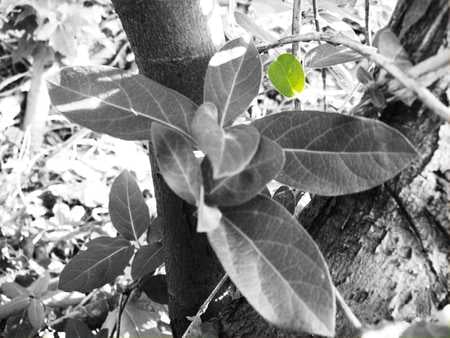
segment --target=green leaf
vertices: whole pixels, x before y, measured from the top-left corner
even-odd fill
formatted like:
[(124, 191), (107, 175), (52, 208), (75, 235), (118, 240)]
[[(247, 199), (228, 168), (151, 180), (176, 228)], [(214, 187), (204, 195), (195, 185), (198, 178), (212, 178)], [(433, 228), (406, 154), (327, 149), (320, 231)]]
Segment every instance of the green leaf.
[(201, 150), (206, 153), (212, 164), (214, 178), (221, 178), (237, 174), (242, 171), (246, 167), (253, 157), (257, 150), (260, 138), (258, 130), (251, 126), (245, 125), (240, 125), (229, 127), (224, 129), (217, 124), (217, 110), (214, 104), (208, 102), (200, 106), (192, 122), (192, 133)]
[(200, 195), (200, 188), (202, 180), (199, 161), (195, 157), (193, 151), (193, 147), (185, 137), (178, 133), (158, 123), (154, 123), (151, 128), (152, 142), (156, 154), (159, 170), (168, 186), (179, 196), (190, 204), (195, 205)]
[(1, 292), (9, 298), (12, 299), (19, 296), (29, 296), (30, 292), (25, 288), (18, 284), (14, 282), (6, 282), (1, 285)]
[(1, 320), (19, 312), (25, 309), (30, 304), (31, 298), (27, 295), (21, 295), (12, 299), (11, 301), (0, 306), (0, 320)]
[(232, 123), (234, 119), (243, 113), (248, 107), (257, 94), (259, 90), (262, 74), (262, 63), (258, 52), (253, 42), (246, 42), (242, 37), (229, 42), (218, 52), (211, 58), (207, 69), (204, 86), (204, 102), (212, 102), (217, 106), (219, 114), (219, 125), (224, 127)]
[(450, 337), (450, 327), (422, 321), (413, 324), (409, 327), (401, 334), (400, 338), (446, 338)]
[(95, 337), (92, 333), (91, 331), (86, 324), (79, 320), (71, 318), (68, 318), (66, 322), (64, 331), (66, 335), (66, 338), (93, 338)]
[(125, 169), (115, 180), (112, 185), (109, 197), (109, 210), (112, 223), (114, 226), (123, 237), (129, 240), (137, 241), (146, 230), (150, 224), (150, 216), (149, 211), (139, 187), (131, 173)]
[(287, 53), (281, 55), (268, 67), (268, 76), (276, 90), (286, 97), (292, 97), (302, 92), (305, 84), (305, 74), (302, 65), (294, 55)]
[(285, 208), (267, 197), (258, 196), (254, 199), (237, 207), (222, 209), (223, 216), (221, 225), (207, 233), (209, 241), (225, 270), (239, 290), (260, 315), (272, 324), (285, 328), (304, 331), (314, 334), (333, 336), (335, 328), (335, 300), (333, 287), (326, 263), (317, 246), (308, 234)]
[(190, 122), (197, 107), (194, 103), (184, 96), (139, 74), (131, 74), (122, 70), (105, 66), (80, 66), (62, 68), (59, 73), (60, 83), (49, 81), (50, 95), (53, 105), (70, 120), (94, 131), (129, 140), (144, 140), (149, 139), (151, 122), (156, 121), (189, 137), (190, 133)]
[(342, 45), (336, 46), (326, 43), (318, 46), (312, 49), (307, 52), (304, 58), (304, 66), (311, 68), (324, 68), (332, 66), (349, 62), (357, 61), (363, 58), (363, 56), (349, 48)]
[(168, 296), (166, 276), (159, 274), (161, 275), (149, 276), (145, 277), (142, 281), (143, 289), (146, 294), (151, 300), (160, 304), (168, 304)]
[(164, 262), (163, 248), (161, 243), (153, 244), (141, 247), (137, 252), (133, 260), (131, 271), (131, 274), (134, 280), (137, 280), (147, 274), (152, 273)]
[(257, 152), (248, 165), (241, 173), (215, 181), (212, 177), (209, 163), (206, 159), (202, 164), (206, 189), (206, 202), (211, 205), (228, 206), (241, 204), (251, 199), (264, 189), (266, 185), (282, 170), (285, 159), (283, 149), (276, 143), (266, 137), (262, 137)]
[(124, 268), (127, 266), (133, 254), (134, 249), (127, 240), (119, 238), (100, 237), (90, 241), (87, 245), (87, 250), (78, 253), (65, 267), (60, 275), (59, 288), (65, 291), (78, 291), (87, 293), (98, 287), (114, 281), (116, 277), (123, 273)]
[(29, 305), (27, 310), (28, 318), (31, 324), (35, 330), (39, 330), (42, 326), (44, 324), (45, 316), (45, 310), (43, 305), (40, 299), (32, 298)]
[(284, 150), (286, 161), (283, 169), (277, 178), (279, 182), (314, 194), (330, 196), (354, 193), (372, 188), (392, 178), (409, 165), (412, 160), (417, 157), (417, 152), (410, 142), (397, 130), (377, 120), (347, 116), (341, 114), (316, 111), (290, 111), (271, 115), (255, 121), (254, 126), (265, 136), (277, 142)]

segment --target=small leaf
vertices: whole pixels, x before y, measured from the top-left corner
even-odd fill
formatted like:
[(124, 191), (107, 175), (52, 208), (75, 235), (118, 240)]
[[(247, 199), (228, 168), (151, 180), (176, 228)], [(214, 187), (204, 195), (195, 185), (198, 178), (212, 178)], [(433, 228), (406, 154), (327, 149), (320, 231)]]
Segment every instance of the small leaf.
[(129, 240), (139, 241), (138, 240), (148, 227), (150, 223), (150, 216), (149, 211), (139, 187), (131, 173), (129, 171), (125, 170), (116, 178), (112, 185), (109, 197), (109, 210), (112, 222), (114, 226), (123, 237)]
[(270, 43), (274, 43), (278, 40), (276, 36), (270, 32), (265, 30), (254, 22), (249, 16), (235, 10), (234, 15), (237, 24), (238, 24), (248, 32), (252, 35), (265, 42)]
[(134, 257), (132, 265), (131, 274), (134, 280), (137, 280), (147, 274), (152, 273), (164, 262), (164, 256), (162, 244), (156, 242), (155, 244), (144, 246), (139, 249)]
[(401, 70), (407, 71), (413, 66), (406, 51), (403, 47), (399, 39), (392, 31), (389, 27), (385, 27), (377, 32), (372, 43), (378, 48), (378, 52), (389, 59), (389, 60), (397, 65)]
[(367, 85), (370, 83), (374, 82), (375, 80), (372, 74), (367, 71), (366, 69), (361, 66), (358, 66), (356, 72), (356, 76), (359, 82), (365, 85)]
[(47, 270), (44, 275), (40, 277), (31, 284), (28, 288), (31, 294), (38, 298), (40, 297), (48, 291), (48, 289), (50, 281), (50, 274)]
[(433, 323), (429, 323), (422, 321), (413, 324), (403, 332), (400, 338), (446, 338), (450, 337), (450, 326), (446, 326), (440, 325)]
[(62, 68), (59, 73), (60, 83), (50, 82), (50, 97), (55, 108), (72, 121), (97, 132), (104, 133), (127, 140), (144, 140), (149, 139), (151, 122), (156, 121), (189, 137), (190, 133), (190, 122), (196, 109), (196, 105), (186, 97), (139, 74), (131, 74), (122, 70), (105, 66), (79, 66)]
[(27, 307), (30, 303), (31, 299), (30, 297), (25, 295), (14, 297), (11, 301), (0, 306), (0, 320), (1, 320), (19, 312)]
[(168, 304), (168, 296), (166, 276), (164, 275), (157, 275), (153, 276), (148, 276), (144, 278), (142, 283), (143, 289), (146, 294), (151, 300), (160, 304)]
[(32, 298), (27, 310), (28, 318), (31, 324), (35, 330), (39, 330), (42, 326), (44, 324), (45, 316), (45, 311), (44, 307), (42, 303), (39, 299), (33, 298)]
[(154, 148), (157, 156), (159, 170), (168, 186), (179, 196), (190, 204), (195, 205), (199, 198), (202, 179), (199, 161), (195, 157), (193, 153), (193, 148), (187, 139), (178, 133), (158, 123), (154, 123), (151, 128), (152, 142)]
[(279, 56), (268, 68), (268, 76), (276, 90), (286, 97), (292, 97), (302, 92), (305, 84), (305, 76), (303, 68), (301, 64), (295, 56), (288, 53), (286, 53)]
[(30, 292), (25, 288), (18, 284), (14, 282), (6, 282), (1, 285), (1, 290), (5, 296), (6, 295), (8, 298), (12, 299), (19, 296), (29, 296)]
[(284, 150), (286, 161), (283, 169), (277, 177), (278, 182), (315, 194), (329, 196), (354, 193), (372, 188), (392, 178), (405, 168), (417, 156), (417, 152), (409, 141), (398, 131), (379, 121), (371, 119), (347, 116), (341, 114), (316, 111), (291, 111), (267, 116), (254, 122), (255, 127), (265, 136), (277, 142)]
[(349, 48), (341, 45), (337, 46), (326, 43), (318, 46), (312, 49), (307, 52), (304, 59), (304, 63), (305, 67), (314, 68), (324, 68), (344, 63), (350, 62), (357, 61), (363, 58), (363, 56)]
[(273, 196), (273, 200), (274, 200), (283, 206), (288, 210), (290, 214), (294, 214), (295, 209), (296, 205), (296, 201), (295, 196), (291, 189), (287, 186), (280, 186), (275, 192)]
[(240, 125), (229, 127), (224, 129), (217, 124), (217, 108), (211, 103), (205, 103), (199, 107), (192, 122), (192, 133), (201, 150), (206, 153), (212, 164), (213, 170), (213, 175), (216, 179), (234, 175), (242, 171), (246, 167), (253, 157), (257, 150), (260, 138), (258, 130), (251, 126), (245, 125)]
[(65, 325), (65, 329), (64, 331), (66, 335), (66, 338), (93, 338), (95, 337), (92, 333), (91, 331), (85, 323), (79, 320), (71, 318), (68, 318)]
[(208, 161), (204, 160), (202, 166), (204, 170), (204, 176), (206, 188), (206, 202), (211, 205), (228, 206), (241, 204), (251, 199), (264, 189), (267, 183), (271, 181), (281, 171), (285, 160), (283, 150), (278, 144), (265, 137), (262, 137), (257, 152), (248, 165), (241, 173), (219, 180), (214, 180), (210, 172)]
[(212, 102), (217, 106), (219, 114), (219, 126), (224, 127), (232, 123), (234, 119), (243, 113), (248, 107), (257, 94), (259, 90), (262, 74), (262, 63), (258, 52), (253, 42), (247, 42), (242, 38), (238, 38), (227, 43), (211, 59), (207, 69), (204, 86), (204, 102)]
[(87, 293), (98, 287), (100, 287), (107, 283), (113, 282), (117, 276), (121, 274), (131, 258), (134, 250), (129, 241), (119, 238), (100, 237), (90, 241), (87, 245), (87, 250), (78, 253), (66, 266), (61, 273), (59, 283), (59, 289), (66, 291), (78, 291)]
[(267, 197), (258, 196), (251, 201), (237, 207), (222, 209), (223, 216), (221, 225), (207, 234), (209, 241), (225, 270), (239, 290), (256, 311), (272, 324), (282, 327), (327, 336), (334, 336), (335, 324), (335, 300), (333, 287), (326, 263), (317, 246), (308, 234), (282, 206)]
[(219, 209), (215, 207), (208, 206), (204, 201), (204, 192), (202, 187), (201, 193), (201, 197), (198, 205), (197, 224), (197, 232), (207, 232), (212, 230), (219, 225), (222, 215)]

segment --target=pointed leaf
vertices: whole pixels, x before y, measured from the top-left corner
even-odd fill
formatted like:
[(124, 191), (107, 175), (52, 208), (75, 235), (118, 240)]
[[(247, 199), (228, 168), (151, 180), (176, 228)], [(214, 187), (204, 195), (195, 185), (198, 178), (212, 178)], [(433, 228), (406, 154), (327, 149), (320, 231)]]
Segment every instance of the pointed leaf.
[(279, 55), (276, 60), (272, 62), (268, 69), (268, 76), (275, 89), (283, 95), (287, 97), (292, 97), (302, 92), (305, 84), (305, 76), (303, 68), (301, 64), (295, 56), (288, 53)]
[(222, 210), (223, 216), (221, 225), (207, 234), (209, 241), (227, 273), (247, 300), (266, 320), (278, 326), (326, 336), (334, 336), (335, 324), (335, 302), (334, 291), (326, 263), (317, 246), (308, 234), (282, 206), (267, 197), (257, 196), (256, 198), (240, 206)]
[(192, 133), (201, 150), (206, 153), (212, 164), (214, 178), (220, 178), (234, 175), (242, 171), (246, 167), (253, 157), (257, 150), (260, 138), (258, 130), (251, 126), (245, 125), (238, 125), (224, 129), (217, 124), (217, 111), (215, 106), (210, 103), (205, 103), (199, 107), (192, 122)]
[(32, 298), (27, 310), (28, 318), (31, 324), (35, 330), (39, 330), (42, 326), (44, 324), (45, 316), (45, 311), (44, 307), (42, 303), (39, 299), (33, 298)]
[(127, 140), (150, 139), (150, 122), (155, 121), (174, 129), (188, 136), (190, 132), (190, 122), (196, 109), (196, 105), (186, 97), (139, 74), (134, 74), (115, 68), (104, 66), (79, 66), (62, 68), (59, 73), (60, 83), (49, 82), (51, 101), (56, 108), (72, 121), (97, 132), (104, 133)]
[(151, 300), (160, 304), (168, 304), (168, 296), (166, 276), (164, 275), (156, 275), (152, 276), (145, 277), (142, 283), (143, 289), (146, 294)]
[(29, 296), (25, 295), (21, 295), (12, 299), (11, 301), (0, 306), (0, 320), (1, 320), (19, 312), (22, 310), (26, 309), (27, 307), (30, 303), (31, 299)]
[(47, 271), (45, 271), (44, 276), (39, 277), (39, 278), (32, 283), (28, 288), (31, 294), (38, 298), (40, 297), (48, 291), (48, 289), (50, 281), (50, 273)]
[(64, 331), (66, 335), (66, 338), (93, 338), (95, 337), (92, 333), (91, 331), (85, 323), (81, 321), (76, 319), (68, 318), (65, 325), (65, 329)]
[(132, 265), (131, 274), (134, 280), (137, 280), (147, 274), (152, 273), (164, 262), (164, 256), (162, 244), (156, 242), (155, 244), (144, 246), (139, 249), (134, 257)]
[(6, 282), (1, 285), (1, 290), (4, 295), (11, 299), (20, 296), (29, 296), (30, 292), (25, 288), (18, 284), (14, 282)]
[(179, 196), (190, 204), (195, 205), (199, 198), (202, 179), (199, 161), (195, 157), (193, 153), (193, 148), (187, 139), (178, 133), (158, 123), (154, 123), (151, 129), (152, 139), (152, 143), (156, 153), (159, 170), (168, 186)]
[(265, 42), (270, 43), (274, 43), (278, 40), (276, 36), (270, 32), (264, 29), (255, 23), (249, 16), (235, 10), (234, 15), (237, 24), (238, 24), (248, 32), (252, 35)]
[(262, 137), (257, 152), (248, 165), (241, 173), (219, 180), (213, 180), (207, 159), (202, 165), (204, 168), (204, 176), (207, 196), (206, 201), (211, 205), (228, 206), (241, 204), (251, 199), (264, 189), (266, 185), (281, 171), (285, 160), (283, 150), (278, 144), (265, 137)]
[(304, 59), (304, 63), (305, 67), (314, 68), (323, 68), (344, 63), (356, 61), (361, 59), (364, 57), (362, 55), (345, 46), (336, 46), (326, 43), (318, 46), (312, 49), (307, 52)]
[(87, 250), (78, 253), (66, 266), (61, 273), (59, 283), (59, 289), (66, 291), (78, 291), (87, 293), (98, 287), (100, 287), (107, 283), (113, 282), (117, 276), (123, 273), (124, 268), (127, 266), (133, 254), (134, 249), (127, 240), (119, 238), (100, 237), (90, 241), (87, 245)]
[(254, 122), (255, 127), (265, 136), (275, 141), (284, 149), (286, 160), (283, 170), (277, 177), (278, 181), (296, 188), (316, 194), (330, 196), (348, 194), (370, 189), (392, 178), (408, 165), (417, 155), (413, 146), (400, 132), (377, 120), (347, 116), (339, 114), (315, 111), (291, 111), (267, 116)]
[(219, 125), (223, 127), (229, 125), (234, 119), (245, 111), (258, 93), (262, 75), (262, 65), (258, 51), (252, 42), (247, 42), (242, 38), (238, 38), (227, 43), (224, 47), (211, 58), (206, 74), (204, 88), (204, 102), (212, 102), (217, 106), (219, 113)]
[(137, 241), (149, 226), (150, 222), (150, 216), (149, 211), (139, 187), (131, 173), (129, 171), (125, 170), (116, 178), (112, 185), (109, 197), (109, 210), (112, 223), (114, 226), (123, 237), (129, 240)]

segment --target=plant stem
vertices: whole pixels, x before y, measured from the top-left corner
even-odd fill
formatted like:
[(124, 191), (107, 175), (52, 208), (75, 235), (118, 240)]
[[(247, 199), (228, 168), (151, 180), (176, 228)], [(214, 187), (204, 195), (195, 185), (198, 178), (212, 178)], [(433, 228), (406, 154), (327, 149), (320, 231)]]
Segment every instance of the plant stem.
[[(318, 18), (318, 11), (317, 0), (313, 0), (312, 2), (313, 8), (313, 14), (316, 32), (320, 33), (320, 24)], [(321, 71), (323, 89), (324, 93), (323, 94), (323, 102), (324, 110), (325, 112), (327, 108), (326, 95), (326, 89), (327, 85), (326, 80), (326, 70), (323, 68)], [(320, 40), (319, 43), (320, 45)]]
[[(292, 35), (298, 35), (300, 34), (302, 15), (302, 0), (294, 0), (293, 8), (292, 23)], [(296, 42), (292, 44), (292, 54), (298, 58), (301, 59), (300, 43)], [(295, 109), (301, 110), (301, 103), (300, 101), (297, 97), (294, 101), (295, 107)]]
[(334, 288), (336, 299), (340, 306), (343, 311), (350, 322), (354, 327), (354, 328), (359, 330), (362, 328), (362, 324), (350, 308), (346, 303), (344, 299), (335, 286)]
[(365, 0), (365, 30), (366, 44), (370, 46), (372, 46), (372, 38), (370, 20), (370, 0)]

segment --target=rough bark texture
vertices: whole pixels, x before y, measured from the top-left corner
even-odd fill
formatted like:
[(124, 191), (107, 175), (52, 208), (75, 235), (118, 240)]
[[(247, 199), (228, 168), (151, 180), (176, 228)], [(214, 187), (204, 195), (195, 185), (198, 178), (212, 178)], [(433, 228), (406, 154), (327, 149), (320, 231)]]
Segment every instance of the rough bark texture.
[[(447, 208), (447, 190), (450, 168), (449, 150), (450, 127), (432, 113), (423, 109), (418, 101), (410, 108), (398, 102), (393, 102), (381, 114), (368, 105), (356, 107), (355, 114), (376, 117), (402, 131), (417, 147), (420, 157), (394, 180), (381, 187), (359, 194), (334, 198), (315, 197), (311, 203), (300, 215), (300, 221), (310, 232), (323, 252), (330, 267), (334, 283), (355, 313), (365, 324), (376, 324), (383, 320), (409, 320), (419, 317), (426, 317), (434, 307), (440, 308), (448, 302), (447, 275), (448, 270), (449, 224)], [(399, 0), (390, 24), (415, 63), (435, 53), (445, 39), (448, 16), (448, 2), (444, 0)], [(221, 337), (307, 337), (308, 335), (283, 331), (269, 325), (241, 298), (230, 303), (220, 315), (216, 323)], [(358, 335), (338, 310), (336, 337), (354, 337)]]
[[(141, 73), (158, 82), (182, 93), (199, 104), (203, 91), (203, 80), (208, 61), (216, 49), (207, 24), (208, 16), (214, 15), (205, 8), (201, 8), (199, 0), (176, 1), (148, 0), (112, 0), (135, 54), (138, 67)], [(169, 311), (173, 333), (175, 337), (181, 336), (189, 323), (185, 316), (193, 316), (223, 274), (221, 267), (207, 241), (206, 236), (196, 233), (196, 226), (193, 217), (193, 209), (172, 193), (158, 172), (154, 157), (150, 155), (152, 166), (158, 216), (163, 218), (163, 242), (166, 252), (166, 269), (168, 281)]]

